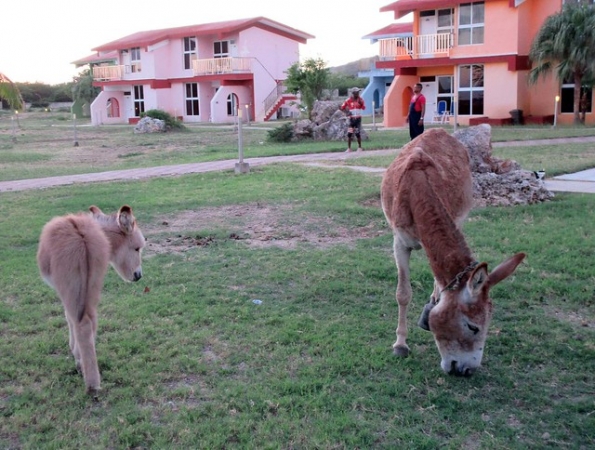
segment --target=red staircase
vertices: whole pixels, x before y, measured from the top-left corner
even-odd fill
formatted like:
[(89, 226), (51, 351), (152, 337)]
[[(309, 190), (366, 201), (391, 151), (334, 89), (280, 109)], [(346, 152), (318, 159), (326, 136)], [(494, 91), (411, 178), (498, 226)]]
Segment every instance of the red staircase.
[(286, 87), (283, 82), (283, 80), (276, 80), (276, 86), (270, 94), (266, 98), (263, 103), (264, 103), (264, 110), (265, 112), (264, 121), (270, 120), (273, 116), (279, 109), (282, 105), (289, 101), (297, 100), (297, 95), (290, 93), (286, 93)]
[(293, 94), (284, 93), (279, 97), (277, 99), (273, 105), (267, 111), (264, 118), (264, 121), (268, 121), (286, 102), (297, 100), (297, 96)]

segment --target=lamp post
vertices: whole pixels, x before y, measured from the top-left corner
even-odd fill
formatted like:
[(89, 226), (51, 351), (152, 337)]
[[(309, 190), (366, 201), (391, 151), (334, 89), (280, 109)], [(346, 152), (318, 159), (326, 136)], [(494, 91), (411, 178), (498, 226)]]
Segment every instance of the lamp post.
[(247, 104), (245, 105), (246, 115), (246, 120), (247, 126), (250, 126), (250, 119), (249, 104)]
[(249, 163), (244, 162), (243, 145), (242, 117), (242, 110), (238, 108), (238, 141), (239, 161), (235, 164), (235, 168), (234, 170), (236, 174), (249, 173), (250, 169), (249, 168)]
[(76, 114), (73, 114), (73, 125), (74, 143), (74, 147), (78, 147), (79, 145), (77, 135), (77, 127), (76, 118), (77, 120)]
[(556, 128), (557, 124), (558, 108), (558, 104), (560, 100), (560, 96), (558, 95), (555, 96), (554, 116), (553, 128)]
[(452, 109), (453, 107), (453, 114), (454, 120), (453, 127), (453, 131), (457, 131), (458, 110), (458, 97), (455, 93), (452, 100), (453, 104)]
[[(11, 121), (11, 126), (12, 142), (15, 143), (17, 142), (16, 133), (16, 127), (15, 118), (16, 117), (12, 116)], [(14, 112), (17, 113), (17, 111)]]
[(377, 130), (376, 126), (375, 113), (376, 108), (375, 101), (372, 101), (372, 118), (373, 128), (372, 126), (373, 131), (375, 131)]

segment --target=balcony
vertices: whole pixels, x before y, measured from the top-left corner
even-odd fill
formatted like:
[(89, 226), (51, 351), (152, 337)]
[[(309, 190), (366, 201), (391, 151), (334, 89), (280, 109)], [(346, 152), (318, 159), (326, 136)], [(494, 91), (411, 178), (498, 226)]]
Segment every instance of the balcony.
[(247, 73), (251, 73), (251, 58), (243, 58), (228, 57), (224, 58), (200, 59), (192, 61), (193, 72), (195, 76), (219, 74)]
[(123, 74), (125, 70), (123, 65), (114, 65), (110, 66), (97, 66), (93, 67), (93, 81), (106, 81), (121, 80)]
[(453, 44), (453, 35), (449, 33), (437, 33), (439, 34), (421, 35), (399, 38), (379, 39), (380, 47), (380, 59), (389, 61), (393, 60), (414, 59), (440, 57), (448, 57)]
[(97, 66), (93, 67), (93, 81), (107, 81), (122, 80), (124, 74), (139, 73), (141, 72), (141, 68), (140, 63), (134, 63), (130, 65), (119, 65), (101, 66)]

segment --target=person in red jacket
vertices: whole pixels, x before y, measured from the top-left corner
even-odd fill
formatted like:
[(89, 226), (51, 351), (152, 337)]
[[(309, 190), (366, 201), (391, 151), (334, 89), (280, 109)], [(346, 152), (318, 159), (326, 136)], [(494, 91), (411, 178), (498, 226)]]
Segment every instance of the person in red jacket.
[(361, 140), (361, 122), (363, 111), (365, 107), (364, 99), (359, 96), (360, 89), (356, 87), (351, 89), (351, 95), (342, 105), (340, 109), (346, 112), (349, 118), (347, 138), (348, 138), (348, 147), (346, 152), (351, 152), (351, 148), (353, 136), (355, 135), (358, 145), (357, 151), (362, 151)]

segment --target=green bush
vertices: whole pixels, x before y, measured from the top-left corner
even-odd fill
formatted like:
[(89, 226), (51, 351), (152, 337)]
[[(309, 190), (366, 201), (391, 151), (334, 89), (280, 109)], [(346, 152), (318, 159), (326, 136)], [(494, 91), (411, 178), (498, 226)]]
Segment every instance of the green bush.
[(140, 117), (150, 117), (155, 119), (164, 120), (167, 129), (176, 129), (180, 130), (186, 128), (182, 123), (170, 114), (165, 111), (157, 109), (154, 109), (143, 112)]
[(267, 132), (267, 140), (274, 142), (279, 142), (284, 143), (289, 142), (293, 139), (294, 135), (294, 130), (292, 122), (287, 122), (282, 125)]

